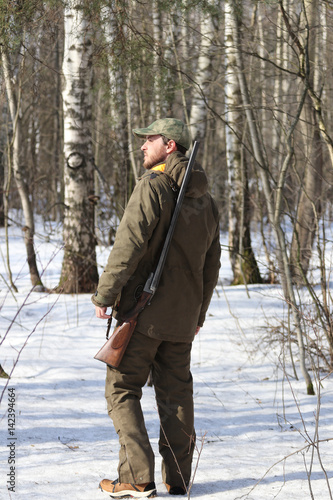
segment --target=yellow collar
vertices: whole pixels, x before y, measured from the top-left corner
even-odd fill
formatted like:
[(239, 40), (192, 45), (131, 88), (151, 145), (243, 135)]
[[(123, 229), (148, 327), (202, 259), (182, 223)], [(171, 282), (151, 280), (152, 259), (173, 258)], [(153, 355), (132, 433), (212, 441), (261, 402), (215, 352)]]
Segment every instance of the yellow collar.
[(156, 171), (164, 172), (166, 165), (167, 164), (160, 164), (152, 168), (151, 169), (151, 170)]

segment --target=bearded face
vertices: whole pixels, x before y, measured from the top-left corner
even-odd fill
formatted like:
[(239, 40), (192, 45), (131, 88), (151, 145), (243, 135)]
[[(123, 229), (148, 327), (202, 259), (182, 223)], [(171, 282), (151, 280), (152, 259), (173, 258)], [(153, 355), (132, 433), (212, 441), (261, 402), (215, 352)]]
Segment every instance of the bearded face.
[(143, 165), (145, 169), (150, 169), (156, 165), (162, 163), (166, 160), (167, 156), (167, 151), (168, 145), (164, 144), (163, 139), (161, 135), (155, 135), (151, 136), (148, 136), (146, 141), (141, 148), (144, 154), (144, 158)]

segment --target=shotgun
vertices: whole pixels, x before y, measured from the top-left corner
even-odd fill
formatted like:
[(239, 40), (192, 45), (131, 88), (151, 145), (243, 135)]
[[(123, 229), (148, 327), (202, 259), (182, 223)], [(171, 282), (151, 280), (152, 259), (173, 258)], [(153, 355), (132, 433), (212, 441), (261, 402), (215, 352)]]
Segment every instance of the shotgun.
[(111, 325), (111, 317), (108, 321), (107, 336), (107, 341), (94, 357), (96, 359), (101, 361), (114, 368), (118, 368), (131, 337), (135, 329), (139, 315), (147, 305), (149, 305), (157, 289), (170, 245), (189, 181), (199, 144), (196, 140), (194, 144), (177, 200), (163, 248), (157, 265), (155, 271), (151, 273), (146, 282), (142, 293), (134, 307), (123, 316), (122, 321), (118, 324), (109, 339), (108, 335)]

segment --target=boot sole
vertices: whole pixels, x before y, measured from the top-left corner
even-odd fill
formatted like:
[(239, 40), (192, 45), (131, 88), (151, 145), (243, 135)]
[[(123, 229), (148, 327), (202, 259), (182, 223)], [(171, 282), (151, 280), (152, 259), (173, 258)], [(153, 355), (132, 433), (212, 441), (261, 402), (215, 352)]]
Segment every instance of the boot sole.
[(109, 492), (105, 490), (100, 486), (99, 487), (103, 492), (107, 494), (112, 498), (155, 498), (157, 495), (157, 490), (155, 489), (151, 490), (147, 492), (136, 492), (132, 490), (125, 490), (113, 493)]

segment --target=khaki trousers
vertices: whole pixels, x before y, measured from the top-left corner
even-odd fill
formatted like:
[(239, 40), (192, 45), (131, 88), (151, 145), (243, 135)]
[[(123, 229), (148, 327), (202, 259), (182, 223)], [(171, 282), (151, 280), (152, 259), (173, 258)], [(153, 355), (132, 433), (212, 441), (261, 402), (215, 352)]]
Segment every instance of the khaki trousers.
[(148, 437), (141, 405), (142, 388), (145, 384), (151, 368), (160, 423), (159, 450), (162, 457), (162, 477), (164, 482), (172, 486), (182, 486), (190, 482), (192, 457), (195, 441), (193, 406), (193, 383), (190, 368), (191, 343), (169, 342), (151, 338), (135, 331), (118, 370), (107, 367), (107, 373), (105, 391), (109, 414), (112, 419), (120, 444), (118, 475), (120, 482), (139, 484), (154, 481), (154, 456)]

